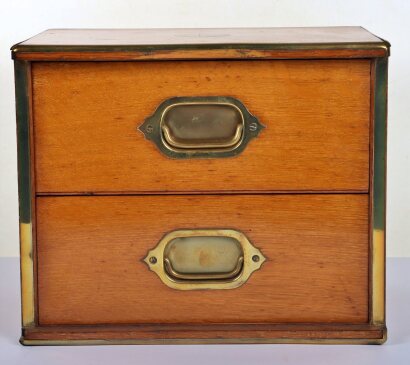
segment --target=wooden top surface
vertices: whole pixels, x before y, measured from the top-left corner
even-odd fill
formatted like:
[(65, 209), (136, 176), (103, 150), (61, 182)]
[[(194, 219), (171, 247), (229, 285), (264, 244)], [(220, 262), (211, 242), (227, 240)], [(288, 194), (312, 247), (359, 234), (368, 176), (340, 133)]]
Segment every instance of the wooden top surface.
[(206, 28), (200, 29), (72, 29), (53, 29), (47, 30), (19, 44), (19, 46), (84, 46), (149, 45), (197, 45), (206, 44), (210, 45), (225, 44), (318, 44), (341, 43), (383, 43), (382, 40), (361, 27), (313, 27), (311, 28), (252, 28), (210, 29)]
[[(149, 52), (153, 53), (167, 50), (174, 53), (186, 50), (193, 52), (200, 50), (254, 50), (285, 51), (293, 53), (298, 52), (332, 50), (348, 50), (361, 51), (360, 57), (384, 56), (388, 54), (389, 44), (361, 27), (311, 27), (309, 28), (258, 28), (182, 29), (50, 29), (12, 47), (13, 57), (22, 59), (24, 53), (37, 53), (48, 53), (48, 57), (53, 53), (69, 52), (109, 52), (113, 53), (128, 52)], [(239, 53), (236, 58), (246, 58)], [(374, 55), (375, 50), (379, 51), (380, 55)], [(190, 58), (185, 55), (178, 55), (182, 58)], [(206, 58), (202, 55), (194, 58)], [(372, 52), (364, 55), (363, 51)], [(227, 58), (231, 56), (224, 53)], [(74, 55), (70, 55), (67, 60)]]

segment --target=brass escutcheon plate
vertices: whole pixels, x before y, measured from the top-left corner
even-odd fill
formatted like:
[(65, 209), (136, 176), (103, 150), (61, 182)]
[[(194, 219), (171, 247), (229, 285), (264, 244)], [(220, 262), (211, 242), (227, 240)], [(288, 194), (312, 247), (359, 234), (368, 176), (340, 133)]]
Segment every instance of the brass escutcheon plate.
[(150, 270), (156, 273), (164, 284), (174, 289), (185, 290), (212, 289), (232, 289), (241, 286), (248, 280), (252, 273), (260, 268), (266, 259), (259, 249), (253, 246), (243, 233), (235, 230), (227, 229), (201, 229), (199, 230), (176, 230), (165, 235), (154, 249), (150, 250), (144, 260)]
[(156, 144), (160, 151), (167, 156), (173, 158), (214, 158), (234, 156), (242, 152), (251, 139), (257, 137), (259, 133), (264, 127), (246, 108), (239, 100), (231, 97), (217, 96), (213, 97), (176, 97), (168, 99), (161, 103), (153, 115), (147, 118), (139, 128), (146, 138)]

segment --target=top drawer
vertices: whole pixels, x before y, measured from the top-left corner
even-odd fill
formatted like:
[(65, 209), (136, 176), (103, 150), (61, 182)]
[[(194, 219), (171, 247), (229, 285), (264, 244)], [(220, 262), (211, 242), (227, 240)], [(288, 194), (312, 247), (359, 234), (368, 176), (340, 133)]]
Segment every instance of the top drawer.
[[(370, 73), (370, 60), (277, 60), (240, 61), (225, 61), (105, 62), (34, 62), (32, 69), (33, 107), (36, 179), (36, 190), (41, 193), (124, 192), (265, 191), (368, 191), (369, 167)], [(178, 96), (224, 96), (236, 98), (266, 127), (257, 137), (251, 140), (242, 153), (234, 157), (197, 159), (174, 159), (166, 156), (137, 129), (156, 109), (164, 100)]]

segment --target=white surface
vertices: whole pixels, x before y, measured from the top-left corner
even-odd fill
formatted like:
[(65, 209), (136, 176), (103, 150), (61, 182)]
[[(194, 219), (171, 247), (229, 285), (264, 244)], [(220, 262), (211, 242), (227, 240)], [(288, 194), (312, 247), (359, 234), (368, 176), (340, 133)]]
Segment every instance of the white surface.
[(410, 225), (407, 220), (410, 215), (410, 195), (407, 190), (410, 185), (409, 139), (410, 131), (410, 70), (409, 66), (410, 54), (409, 40), (410, 30), (410, 1), (402, 0), (343, 0), (339, 1), (317, 0), (306, 1), (284, 0), (139, 0), (57, 0), (0, 0), (0, 190), (0, 256), (18, 256), (18, 217), (14, 103), (13, 70), (9, 52), (10, 46), (48, 28), (138, 28), (163, 27), (231, 27), (362, 25), (372, 32), (390, 41), (392, 45), (392, 56), (390, 60), (389, 106), (388, 207), (388, 256), (410, 256)]
[(205, 364), (220, 365), (282, 364), (313, 365), (357, 365), (377, 364), (390, 365), (410, 365), (410, 317), (409, 313), (410, 301), (410, 258), (392, 258), (388, 260), (387, 313), (388, 341), (383, 345), (228, 345), (214, 345), (162, 346), (158, 345), (146, 346), (92, 346), (70, 347), (24, 347), (18, 343), (20, 331), (19, 275), (17, 258), (0, 258), (0, 364), (5, 365), (57, 365), (71, 364), (80, 365), (101, 365), (126, 364), (199, 365)]

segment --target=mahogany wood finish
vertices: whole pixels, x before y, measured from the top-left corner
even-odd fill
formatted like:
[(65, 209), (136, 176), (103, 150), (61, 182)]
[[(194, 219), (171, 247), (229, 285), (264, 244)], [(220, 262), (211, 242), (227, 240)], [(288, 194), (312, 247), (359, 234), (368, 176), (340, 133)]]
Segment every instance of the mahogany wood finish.
[(286, 44), (344, 44), (348, 43), (359, 44), (364, 43), (381, 44), (382, 40), (361, 27), (350, 26), (352, 27), (320, 27), (300, 28), (296, 27), (268, 28), (206, 28), (200, 29), (196, 28), (156, 29), (49, 29), (19, 44), (19, 47), (32, 46), (63, 46), (67, 47), (80, 46), (114, 46), (139, 45), (179, 45), (183, 44), (190, 45), (213, 44)]
[[(270, 59), (309, 58), (355, 58), (386, 57), (389, 51), (389, 44), (360, 27), (315, 27), (310, 28), (290, 28), (204, 29), (65, 29), (51, 29), (12, 47), (13, 58), (34, 61), (53, 61), (128, 60), (179, 59), (217, 59), (222, 58), (239, 59), (266, 58)], [(107, 50), (110, 47), (116, 48)]]
[[(34, 120), (36, 155), (37, 191), (42, 193), (63, 192), (125, 192), (242, 191), (290, 191), (338, 190), (367, 192), (369, 181), (369, 152), (370, 62), (366, 60), (336, 61), (237, 61), (113, 63), (37, 63), (33, 64)], [(199, 96), (231, 96), (240, 100), (266, 127), (236, 158), (174, 160), (164, 156), (137, 128), (165, 99), (175, 96)]]

